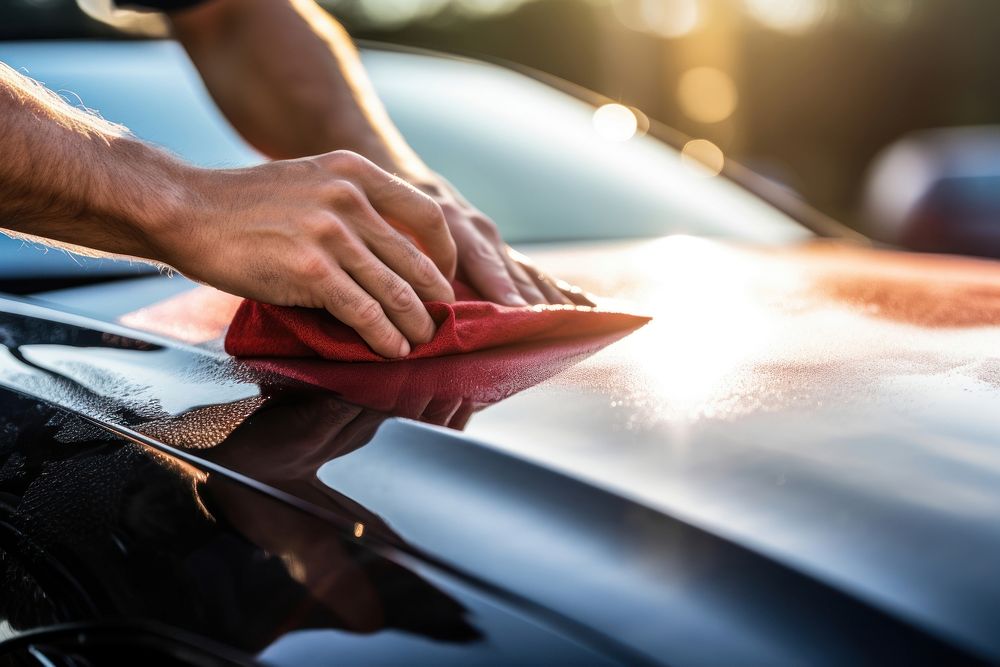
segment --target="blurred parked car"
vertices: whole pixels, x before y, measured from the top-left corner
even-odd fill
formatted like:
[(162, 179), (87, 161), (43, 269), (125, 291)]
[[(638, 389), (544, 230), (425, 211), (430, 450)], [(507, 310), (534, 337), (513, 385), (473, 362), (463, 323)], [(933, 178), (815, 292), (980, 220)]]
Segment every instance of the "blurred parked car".
[(983, 126), (929, 130), (907, 136), (885, 149), (876, 159), (869, 175), (866, 197), (866, 215), (874, 235), (884, 241), (920, 251), (950, 253), (1000, 258), (1000, 127)]

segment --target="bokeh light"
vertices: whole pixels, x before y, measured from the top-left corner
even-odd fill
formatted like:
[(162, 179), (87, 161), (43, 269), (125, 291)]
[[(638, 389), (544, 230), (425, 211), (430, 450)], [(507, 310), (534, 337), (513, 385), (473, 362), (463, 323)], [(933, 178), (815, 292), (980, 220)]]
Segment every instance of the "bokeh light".
[(704, 139), (694, 139), (686, 143), (681, 152), (682, 163), (696, 175), (707, 177), (717, 176), (724, 168), (725, 160), (723, 151), (713, 143)]
[(350, 16), (364, 25), (374, 26), (380, 29), (393, 29), (433, 19), (444, 12), (449, 10), (454, 14), (475, 18), (479, 18), (507, 13), (513, 11), (531, 0), (319, 0), (320, 4), (333, 12), (337, 16)]
[(751, 16), (761, 23), (773, 29), (794, 33), (807, 31), (817, 25), (826, 18), (832, 9), (830, 0), (744, 0), (746, 9)]
[[(527, 1), (525, 0), (452, 0), (452, 4), (467, 15), (474, 16), (486, 16), (492, 14), (500, 14), (512, 11)], [(448, 4), (446, 0), (440, 4)]]
[(736, 87), (731, 77), (720, 69), (703, 66), (687, 70), (680, 78), (678, 86), (678, 101), (683, 111), (689, 118), (702, 123), (714, 123), (722, 121), (731, 116), (737, 106), (738, 98)]
[(914, 11), (914, 4), (913, 0), (864, 0), (861, 6), (865, 13), (877, 20), (886, 24), (893, 25), (901, 24), (905, 22), (910, 18)]
[(626, 141), (636, 135), (639, 125), (638, 119), (631, 109), (621, 104), (611, 103), (599, 107), (593, 114), (593, 125), (598, 135), (602, 138), (610, 141), (621, 142)]
[(448, 0), (380, 0), (376, 2), (364, 2), (359, 5), (367, 20), (373, 23), (387, 27), (405, 25), (416, 20), (430, 16), (437, 12), (448, 3)]
[(615, 14), (622, 23), (630, 29), (650, 33), (667, 38), (675, 38), (688, 34), (698, 26), (701, 18), (701, 6), (699, 0), (615, 0), (614, 5)]

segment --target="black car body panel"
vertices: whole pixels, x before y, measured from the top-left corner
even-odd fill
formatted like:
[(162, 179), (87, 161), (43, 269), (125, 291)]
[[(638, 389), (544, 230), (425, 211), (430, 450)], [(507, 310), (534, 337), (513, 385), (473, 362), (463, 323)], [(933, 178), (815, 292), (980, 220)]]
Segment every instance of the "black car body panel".
[[(435, 589), (462, 609), (474, 608), (460, 590), (521, 620), (548, 639), (541, 663), (578, 650), (589, 660), (663, 664), (929, 661), (970, 662), (995, 656), (993, 625), (998, 597), (983, 574), (992, 567), (997, 531), (964, 502), (989, 487), (951, 486), (940, 468), (926, 468), (936, 438), (925, 422), (912, 432), (872, 433), (851, 445), (822, 425), (827, 419), (844, 431), (875, 427), (911, 409), (896, 381), (925, 382), (948, 397), (931, 355), (913, 362), (914, 326), (938, 346), (936, 361), (969, 373), (971, 348), (948, 353), (952, 339), (989, 342), (993, 313), (975, 309), (981, 320), (970, 332), (967, 321), (905, 326), (851, 302), (842, 292), (863, 278), (903, 294), (903, 286), (950, 285), (951, 297), (993, 290), (992, 265), (835, 248), (761, 251), (680, 237), (669, 241), (542, 252), (543, 259), (582, 281), (603, 261), (595, 286), (628, 297), (657, 316), (653, 323), (616, 342), (605, 341), (519, 383), (506, 376), (496, 402), (482, 400), (482, 383), (464, 384), (462, 368), (480, 371), (538, 354), (532, 347), (423, 362), (409, 367), (423, 381), (440, 373), (449, 383), (410, 382), (402, 394), (390, 381), (401, 365), (361, 365), (373, 386), (392, 386), (391, 400), (373, 409), (373, 397), (309, 389), (279, 366), (237, 362), (220, 353), (217, 340), (194, 346), (23, 301), (5, 300), (2, 327), (7, 354), (0, 368), (0, 384), (96, 424), (116, 448), (150, 448), (195, 469), (191, 503), (265, 552), (284, 553), (324, 539), (410, 568), (416, 599)], [(663, 368), (649, 368), (649, 347), (705, 337), (702, 292), (718, 287), (697, 282), (724, 266), (740, 266), (742, 309), (728, 312), (749, 345), (762, 317), (779, 321), (763, 341), (767, 359), (750, 356), (690, 370), (687, 357), (702, 354), (694, 346), (667, 358), (677, 378), (656, 378)], [(841, 360), (837, 376), (800, 349), (815, 329), (793, 325), (834, 316), (852, 324), (873, 349), (845, 340), (821, 345)], [(455, 612), (449, 621), (468, 634), (460, 661), (513, 659), (493, 644), (520, 641), (518, 628), (502, 638), (477, 616)], [(873, 494), (865, 479), (889, 474), (938, 485), (931, 505), (902, 486)], [(692, 253), (702, 265), (663, 311), (663, 272), (689, 271)], [(270, 660), (306, 638), (294, 632), (268, 636), (274, 647), (246, 646)], [(887, 335), (898, 357), (875, 365), (865, 359)], [(347, 593), (337, 602), (366, 610), (371, 598)], [(910, 460), (890, 466), (880, 456), (902, 446)], [(957, 467), (977, 441), (968, 439), (949, 459)], [(334, 376), (349, 377), (359, 366), (332, 364)], [(781, 393), (752, 383), (782, 377)], [(910, 550), (909, 539), (932, 540), (934, 549)], [(308, 524), (301, 534), (262, 528)], [(380, 643), (379, 634), (357, 638), (357, 648)], [(631, 416), (624, 421), (606, 415), (620, 406)], [(955, 479), (987, 471), (955, 468)], [(991, 400), (994, 390), (983, 384), (979, 400)], [(307, 641), (318, 650), (323, 640), (310, 631)], [(686, 381), (683, 394), (674, 394), (673, 381)], [(948, 522), (936, 518), (948, 506)]]
[[(276, 394), (261, 396), (258, 386), (203, 355), (122, 336), (121, 332), (44, 320), (33, 307), (6, 302), (0, 325), (11, 360), (5, 360), (0, 495), (4, 595), (3, 616), (19, 632), (63, 623), (112, 622), (121, 619), (163, 624), (260, 657), (268, 664), (328, 664), (331, 654), (352, 664), (396, 664), (403, 653), (416, 664), (614, 664), (631, 656), (623, 647), (616, 661), (523, 614), (503, 596), (480, 591), (465, 579), (363, 533), (341, 510), (319, 507), (186, 452), (198, 452), (220, 439)], [(157, 377), (157, 387), (173, 386), (174, 395), (139, 392), (108, 399), (71, 376), (62, 376), (27, 358), (36, 346), (57, 350), (101, 349), (135, 355), (136, 367), (157, 368), (141, 357), (169, 353), (177, 385)], [(199, 389), (223, 394), (226, 386), (234, 388), (231, 402), (170, 411), (178, 395), (197, 396)], [(104, 375), (91, 380), (116, 382), (121, 378)], [(140, 435), (133, 428), (159, 434), (159, 438)], [(163, 440), (181, 441), (179, 450)]]

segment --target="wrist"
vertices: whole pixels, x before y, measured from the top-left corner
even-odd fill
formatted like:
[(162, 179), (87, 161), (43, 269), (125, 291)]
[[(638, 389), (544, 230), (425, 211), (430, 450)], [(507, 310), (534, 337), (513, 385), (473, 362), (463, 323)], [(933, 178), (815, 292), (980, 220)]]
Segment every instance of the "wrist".
[(353, 124), (341, 118), (326, 128), (325, 139), (321, 144), (325, 150), (349, 150), (365, 157), (386, 171), (412, 183), (420, 181), (430, 182), (435, 175), (405, 141), (394, 126), (377, 128), (366, 122), (360, 122)]
[(197, 191), (195, 186), (204, 170), (185, 164), (166, 153), (135, 139), (116, 139), (111, 146), (114, 175), (104, 180), (112, 187), (98, 188), (103, 192), (95, 198), (97, 211), (105, 220), (114, 221), (122, 232), (120, 247), (112, 250), (119, 253), (172, 264), (174, 242), (189, 233), (189, 228), (195, 218)]

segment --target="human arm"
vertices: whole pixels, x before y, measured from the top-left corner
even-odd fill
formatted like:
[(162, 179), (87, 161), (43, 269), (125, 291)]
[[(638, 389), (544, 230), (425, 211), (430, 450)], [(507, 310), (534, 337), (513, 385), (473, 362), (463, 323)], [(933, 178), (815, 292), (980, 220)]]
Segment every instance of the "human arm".
[(376, 352), (388, 357), (406, 356), (412, 344), (430, 340), (435, 327), (420, 300), (453, 300), (449, 280), (455, 269), (454, 247), (439, 206), (425, 195), (356, 154), (341, 151), (297, 160), (278, 161), (246, 169), (210, 170), (195, 168), (132, 137), (126, 130), (72, 107), (41, 86), (0, 63), (0, 229), (43, 238), (58, 245), (144, 259), (172, 266), (186, 275), (235, 294), (275, 304), (325, 308), (357, 331)]
[(237, 129), (253, 145), (272, 158), (295, 157), (344, 148), (363, 155), (391, 173), (397, 174), (434, 198), (441, 207), (457, 247), (459, 275), (488, 299), (509, 305), (571, 302), (555, 281), (541, 273), (524, 257), (512, 252), (502, 240), (495, 224), (422, 162), (391, 121), (367, 77), (356, 50), (344, 29), (311, 0), (211, 0), (196, 8), (170, 14), (175, 34), (190, 54), (218, 105)]

